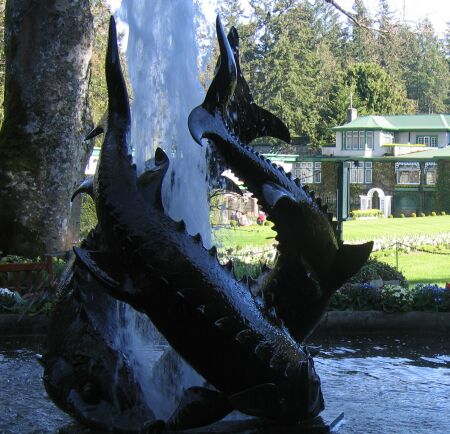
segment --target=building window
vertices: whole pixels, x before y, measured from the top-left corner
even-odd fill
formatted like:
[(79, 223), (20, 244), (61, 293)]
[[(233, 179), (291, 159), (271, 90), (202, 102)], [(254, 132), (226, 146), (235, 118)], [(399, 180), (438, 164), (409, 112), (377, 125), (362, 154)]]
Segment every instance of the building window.
[(420, 184), (420, 168), (419, 163), (415, 162), (404, 162), (400, 163), (398, 161), (395, 165), (397, 184)]
[(383, 134), (384, 138), (384, 144), (393, 144), (395, 139), (394, 134), (393, 134), (389, 132), (386, 132)]
[(373, 131), (367, 131), (366, 134), (366, 140), (367, 148), (369, 149), (373, 149), (374, 135)]
[(437, 147), (438, 145), (438, 138), (437, 136), (423, 135), (418, 135), (416, 138), (416, 143), (419, 144), (426, 146), (433, 147)]
[(364, 165), (364, 183), (367, 184), (372, 184), (372, 162), (365, 162)]
[(372, 184), (372, 162), (352, 162), (350, 168), (350, 184)]
[(294, 176), (300, 179), (301, 183), (321, 183), (321, 162), (298, 162), (300, 163), (295, 163)]
[(373, 149), (373, 141), (374, 135), (373, 131), (347, 131), (343, 133), (343, 149), (348, 150), (364, 150), (365, 148), (369, 149)]
[(429, 162), (425, 163), (425, 184), (428, 185), (436, 185), (437, 177), (437, 163), (433, 162)]
[(315, 162), (314, 165), (314, 183), (321, 183), (321, 163), (319, 162)]

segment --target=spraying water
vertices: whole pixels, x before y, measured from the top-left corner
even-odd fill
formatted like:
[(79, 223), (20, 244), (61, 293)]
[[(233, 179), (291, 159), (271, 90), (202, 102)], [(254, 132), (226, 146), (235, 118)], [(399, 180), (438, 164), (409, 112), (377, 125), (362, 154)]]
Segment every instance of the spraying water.
[(163, 190), (165, 209), (174, 220), (184, 219), (189, 233), (202, 233), (205, 246), (210, 244), (209, 207), (207, 201), (206, 170), (205, 148), (199, 147), (191, 138), (187, 124), (188, 115), (192, 109), (203, 101), (204, 91), (199, 82), (199, 63), (198, 36), (205, 32), (205, 21), (200, 4), (191, 0), (155, 0), (149, 1), (123, 0), (118, 17), (128, 25), (128, 37), (126, 55), (128, 63), (128, 70), (133, 92), (131, 138), (135, 162), (140, 173), (151, 165), (156, 147), (163, 147), (171, 161), (171, 172), (167, 174)]
[[(210, 246), (209, 208), (207, 198), (205, 149), (198, 146), (192, 139), (188, 130), (187, 121), (190, 111), (202, 102), (204, 93), (199, 81), (199, 67), (203, 62), (198, 48), (212, 30), (213, 19), (205, 20), (201, 3), (195, 0), (123, 0), (117, 14), (126, 33), (126, 53), (128, 72), (132, 87), (132, 111), (131, 142), (138, 173), (152, 166), (154, 153), (157, 147), (163, 148), (171, 160), (171, 170), (166, 176), (163, 190), (165, 210), (175, 220), (183, 219), (190, 234), (201, 233), (205, 245)], [(125, 304), (117, 303), (117, 309), (110, 311), (110, 323), (116, 326), (116, 347), (127, 354), (148, 403), (158, 418), (166, 419), (174, 410), (184, 389), (190, 386), (203, 384), (204, 380), (171, 350), (167, 351), (167, 343), (148, 319)]]

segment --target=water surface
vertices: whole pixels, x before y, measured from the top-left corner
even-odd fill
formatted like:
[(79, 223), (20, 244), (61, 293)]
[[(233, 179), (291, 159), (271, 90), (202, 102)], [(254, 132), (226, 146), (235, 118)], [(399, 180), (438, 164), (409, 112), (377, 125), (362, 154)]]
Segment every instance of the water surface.
[[(326, 339), (316, 340), (314, 344), (320, 352), (315, 358), (317, 369), (321, 378), (326, 406), (323, 416), (325, 420), (330, 421), (341, 413), (346, 413), (343, 422), (339, 425), (338, 432), (344, 434), (378, 433), (389, 434), (411, 433), (416, 434), (446, 434), (450, 432), (450, 343), (444, 338), (378, 338)], [(34, 359), (35, 352), (43, 352), (43, 337), (19, 338), (0, 338), (0, 434), (52, 433), (89, 433), (73, 422), (71, 418), (57, 408), (47, 396), (41, 380), (42, 368)], [(227, 421), (195, 432), (200, 433), (256, 433), (281, 434), (280, 428), (262, 426), (249, 421), (241, 422)]]

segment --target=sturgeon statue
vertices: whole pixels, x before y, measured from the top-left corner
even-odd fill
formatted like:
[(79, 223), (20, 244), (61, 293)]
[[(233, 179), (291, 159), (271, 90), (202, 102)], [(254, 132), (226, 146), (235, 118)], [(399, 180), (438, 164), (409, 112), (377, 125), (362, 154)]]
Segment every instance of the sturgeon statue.
[[(116, 328), (110, 325), (115, 318), (109, 318), (117, 312), (115, 300), (105, 294), (106, 289), (72, 258), (59, 282), (55, 307), (51, 314), (47, 337), (46, 352), (37, 358), (44, 369), (43, 380), (46, 391), (56, 405), (82, 423), (98, 430), (107, 431), (137, 432), (158, 423), (152, 410), (147, 404), (130, 362), (116, 346)], [(83, 242), (84, 248), (99, 249), (101, 241), (99, 231), (93, 230)]]
[(218, 18), (217, 27), (220, 50), (220, 58), (216, 74), (203, 103), (191, 112), (188, 122), (192, 136), (200, 145), (205, 137), (211, 142), (227, 164), (251, 191), (274, 224), (278, 242), (278, 257), (275, 267), (261, 280), (263, 284), (252, 291), (261, 293), (267, 311), (274, 309), (278, 318), (282, 319), (293, 336), (301, 343), (311, 334), (324, 312), (331, 296), (342, 284), (356, 273), (367, 260), (372, 250), (373, 242), (357, 245), (345, 245), (337, 239), (331, 213), (327, 213), (327, 208), (309, 189), (283, 169), (257, 153), (249, 144), (254, 139), (263, 136), (271, 136), (290, 143), (289, 130), (278, 118), (255, 103), (240, 68), (239, 57), (239, 37), (235, 28), (231, 28), (227, 39)]
[[(96, 204), (101, 251), (88, 247), (74, 248), (78, 260), (111, 296), (146, 314), (180, 356), (209, 383), (209, 387), (192, 387), (186, 390), (176, 411), (166, 421), (155, 421), (149, 410), (148, 420), (140, 429), (188, 429), (215, 422), (234, 410), (289, 425), (315, 419), (324, 408), (320, 381), (308, 348), (300, 344), (323, 314), (329, 294), (364, 262), (361, 254), (368, 256), (369, 246), (351, 248), (338, 244), (328, 217), (321, 206), (295, 181), (249, 149), (246, 144), (259, 135), (271, 135), (288, 140), (287, 129), (278, 118), (254, 104), (238, 67), (237, 34), (233, 29), (228, 40), (218, 18), (217, 26), (221, 55), (216, 74), (202, 106), (194, 110), (189, 119), (192, 134), (199, 143), (204, 136), (214, 143), (233, 169), (243, 178), (275, 222), (280, 243), (280, 259), (260, 288), (264, 299), (263, 305), (255, 301), (246, 284), (235, 279), (231, 264), (220, 265), (216, 248), (205, 249), (200, 236), (188, 235), (183, 221), (175, 222), (164, 212), (161, 196), (161, 185), (169, 165), (169, 159), (161, 148), (155, 152), (155, 167), (138, 178), (129, 151), (130, 112), (128, 96), (119, 61), (115, 23), (111, 17), (105, 70), (108, 89), (108, 115), (101, 155), (93, 181), (82, 185), (78, 191), (91, 194)], [(283, 306), (292, 294), (298, 311), (294, 314)], [(309, 305), (315, 312), (310, 318), (297, 320), (298, 312), (307, 311)], [(268, 312), (271, 306), (280, 312), (279, 318)], [(289, 231), (295, 231), (290, 242)], [(121, 429), (112, 424), (110, 429)]]

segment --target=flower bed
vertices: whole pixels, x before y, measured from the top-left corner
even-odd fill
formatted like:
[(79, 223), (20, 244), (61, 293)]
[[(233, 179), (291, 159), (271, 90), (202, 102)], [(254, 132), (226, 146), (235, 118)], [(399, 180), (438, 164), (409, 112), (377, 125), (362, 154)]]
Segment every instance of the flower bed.
[(31, 292), (21, 296), (17, 291), (12, 291), (6, 288), (0, 288), (0, 313), (7, 313), (25, 315), (35, 315), (43, 313), (48, 313), (51, 309), (53, 305), (52, 300), (47, 291)]
[(414, 311), (437, 312), (450, 312), (450, 289), (436, 285), (422, 284), (418, 284), (411, 288), (394, 284), (386, 284), (381, 287), (372, 286), (368, 283), (363, 283), (359, 284), (346, 284), (335, 293), (330, 302), (330, 310), (353, 310), (357, 311), (376, 310), (387, 312), (407, 312)]

